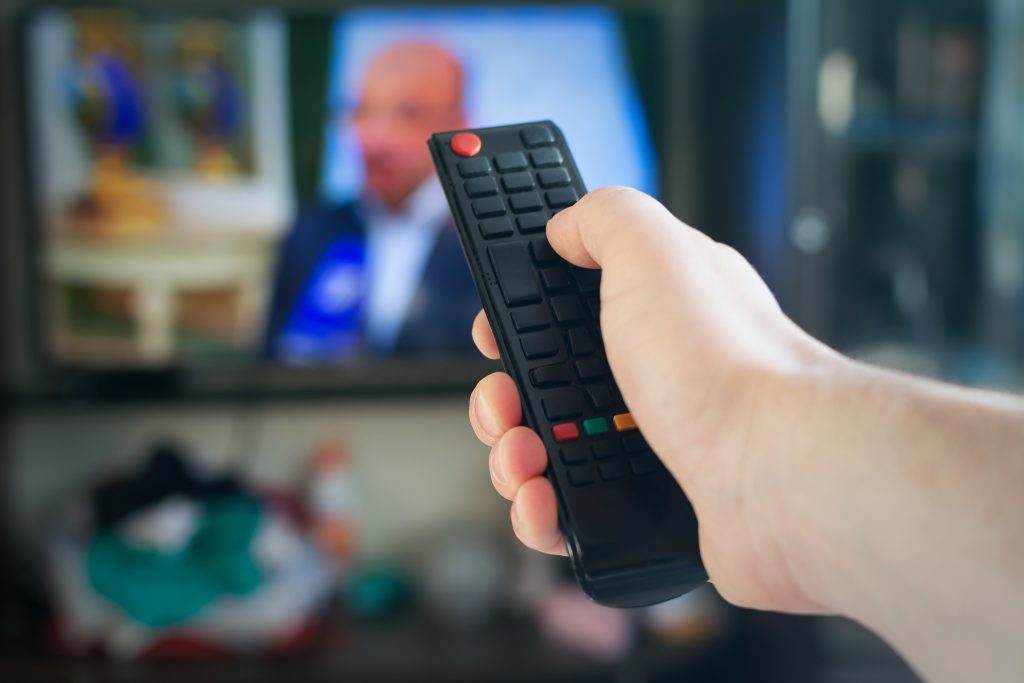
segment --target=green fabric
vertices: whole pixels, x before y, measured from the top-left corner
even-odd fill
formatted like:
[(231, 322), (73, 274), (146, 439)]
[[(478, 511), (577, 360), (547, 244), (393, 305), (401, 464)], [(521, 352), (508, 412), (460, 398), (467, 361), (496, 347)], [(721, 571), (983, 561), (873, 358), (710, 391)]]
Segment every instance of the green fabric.
[(116, 604), (133, 620), (150, 627), (171, 626), (194, 616), (222, 594), (245, 595), (255, 591), (261, 583), (261, 572), (251, 553), (252, 541), (260, 521), (261, 510), (257, 501), (246, 495), (204, 501), (204, 514), (197, 530), (184, 549), (175, 554), (162, 554), (132, 546), (114, 531), (101, 532), (92, 541), (87, 552), (86, 565), (90, 584), (97, 593)]
[(401, 567), (384, 565), (379, 567), (358, 570), (352, 578), (345, 595), (347, 611), (356, 617), (367, 618), (381, 618), (394, 614), (409, 600), (412, 592), (412, 581), (407, 572)]

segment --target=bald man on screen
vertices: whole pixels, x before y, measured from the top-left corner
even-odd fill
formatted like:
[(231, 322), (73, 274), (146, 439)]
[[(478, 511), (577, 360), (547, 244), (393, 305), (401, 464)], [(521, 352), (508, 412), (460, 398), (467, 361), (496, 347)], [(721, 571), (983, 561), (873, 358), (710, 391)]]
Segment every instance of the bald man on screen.
[(463, 105), (464, 77), (462, 66), (450, 52), (438, 45), (408, 41), (393, 44), (374, 56), (365, 72), (357, 103), (347, 114), (342, 125), (352, 125), (361, 153), (365, 181), (362, 194), (355, 201), (340, 205), (318, 204), (304, 209), (282, 243), (268, 323), (267, 350), (273, 357), (299, 363), (340, 361), (357, 355), (437, 355), (469, 351), (462, 332), (470, 325), (479, 302), (425, 142), (433, 132), (466, 127)]

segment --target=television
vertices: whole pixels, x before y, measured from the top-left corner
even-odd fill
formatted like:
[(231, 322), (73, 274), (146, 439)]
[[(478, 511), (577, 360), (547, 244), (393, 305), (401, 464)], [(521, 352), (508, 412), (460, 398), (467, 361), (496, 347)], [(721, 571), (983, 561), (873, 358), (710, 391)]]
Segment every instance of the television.
[(588, 187), (620, 183), (660, 193), (650, 88), (636, 62), (649, 62), (657, 43), (657, 19), (599, 6), (506, 5), (392, 8), (348, 7), (333, 13), (299, 13), (285, 9), (185, 11), (141, 6), (35, 6), (22, 24), (25, 141), (30, 170), (32, 297), (41, 387), (74, 395), (255, 395), (464, 389), (491, 366), (473, 350), (469, 330), (480, 305), (425, 143), (432, 132), (551, 118), (564, 130)]

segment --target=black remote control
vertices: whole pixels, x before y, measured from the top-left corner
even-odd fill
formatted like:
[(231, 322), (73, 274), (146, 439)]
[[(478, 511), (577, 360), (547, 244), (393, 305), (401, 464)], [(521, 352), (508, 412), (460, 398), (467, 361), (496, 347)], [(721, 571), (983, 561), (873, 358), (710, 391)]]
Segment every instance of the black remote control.
[(614, 607), (635, 607), (670, 600), (707, 580), (699, 552), (696, 517), (681, 488), (649, 448), (622, 400), (607, 363), (600, 333), (600, 271), (571, 266), (551, 249), (545, 235), (548, 218), (579, 200), (586, 190), (561, 132), (550, 120), (524, 124), (435, 134), (428, 142), (505, 368), (520, 389), (525, 424), (539, 433), (550, 457), (547, 472), (557, 495), (561, 527), (576, 576), (583, 590), (597, 602)]

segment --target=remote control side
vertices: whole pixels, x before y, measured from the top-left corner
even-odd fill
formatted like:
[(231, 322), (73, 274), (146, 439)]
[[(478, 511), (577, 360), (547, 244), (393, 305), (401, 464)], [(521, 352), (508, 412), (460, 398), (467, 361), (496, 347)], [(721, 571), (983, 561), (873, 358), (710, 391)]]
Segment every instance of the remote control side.
[(550, 120), (517, 125), (438, 133), (428, 142), (505, 368), (520, 389), (525, 424), (540, 434), (550, 459), (547, 473), (557, 496), (561, 527), (576, 576), (583, 590), (597, 602), (615, 607), (636, 607), (664, 601), (694, 588), (707, 579), (699, 554), (696, 517), (681, 488), (649, 448), (622, 400), (607, 363), (600, 334), (600, 271), (573, 267), (555, 253), (546, 240), (546, 222), (552, 215), (576, 202), (587, 191), (561, 132)]

